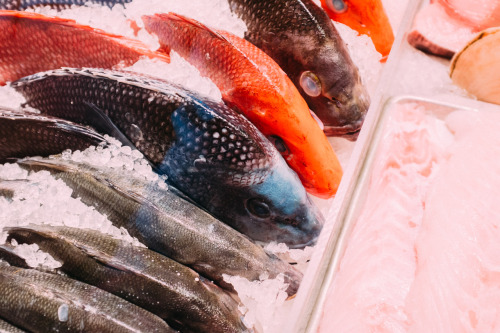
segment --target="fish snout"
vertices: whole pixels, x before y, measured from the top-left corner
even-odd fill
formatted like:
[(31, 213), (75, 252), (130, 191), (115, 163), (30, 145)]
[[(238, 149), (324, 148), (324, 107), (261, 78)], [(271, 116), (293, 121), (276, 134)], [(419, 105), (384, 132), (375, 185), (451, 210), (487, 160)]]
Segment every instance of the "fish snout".
[(296, 226), (288, 234), (283, 234), (284, 238), (280, 242), (286, 243), (290, 248), (297, 249), (305, 248), (307, 246), (311, 246), (315, 245), (324, 224), (324, 218), (314, 204), (310, 204), (304, 205), (304, 207), (298, 209), (297, 215), (295, 219)]
[(354, 88), (350, 97), (344, 96), (330, 103), (329, 117), (328, 121), (324, 121), (324, 131), (326, 136), (340, 136), (348, 139), (355, 140), (358, 135), (363, 123), (370, 105), (370, 98), (367, 91), (361, 83), (359, 83)]

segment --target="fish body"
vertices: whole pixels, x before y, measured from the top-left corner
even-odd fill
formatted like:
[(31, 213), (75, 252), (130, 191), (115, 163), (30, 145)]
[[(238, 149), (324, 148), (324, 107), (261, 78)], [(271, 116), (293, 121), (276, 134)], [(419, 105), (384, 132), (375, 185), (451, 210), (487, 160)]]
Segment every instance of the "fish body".
[(26, 331), (20, 329), (12, 325), (5, 321), (0, 319), (0, 333), (25, 333)]
[(100, 132), (109, 134), (101, 119), (106, 118), (162, 173), (168, 175), (168, 181), (218, 218), (253, 239), (268, 242), (274, 240), (298, 247), (314, 242), (321, 229), (321, 216), (309, 199), (296, 174), (289, 169), (277, 150), (248, 120), (222, 103), (198, 96), (168, 82), (124, 72), (89, 69), (62, 69), (28, 77), (13, 83), (13, 87), (25, 96), (28, 104), (46, 114), (93, 126)]
[(22, 112), (0, 109), (0, 163), (4, 163), (10, 158), (22, 158), (28, 156), (46, 156), (60, 153), (67, 149), (76, 150), (83, 150), (92, 145), (98, 145), (106, 140), (104, 137), (88, 127), (83, 126), (58, 118), (27, 112)]
[(85, 6), (88, 2), (92, 3), (97, 4), (111, 8), (118, 4), (120, 5), (124, 5), (131, 2), (133, 0), (0, 0), (0, 9), (5, 10), (23, 10), (30, 9), (42, 6), (47, 6), (54, 7), (60, 9), (64, 9), (69, 8), (74, 5), (75, 6)]
[(103, 168), (95, 169), (82, 163), (77, 163), (56, 159), (31, 158), (19, 161), (21, 167), (31, 170), (47, 170), (56, 178), (64, 181), (73, 191), (73, 195), (84, 203), (92, 206), (111, 221), (115, 226), (125, 228), (129, 233), (151, 249), (191, 268), (222, 286), (229, 287), (223, 280), (222, 274), (243, 276), (249, 280), (258, 280), (260, 275), (265, 274), (273, 278), (282, 273), (289, 284), (288, 292), (291, 296), (296, 293), (302, 276), (293, 267), (282, 261), (268, 256), (263, 250), (238, 232), (221, 222), (203, 210), (176, 195), (172, 188), (166, 189), (155, 186), (148, 181), (129, 175), (124, 176), (123, 172)]
[(8, 82), (42, 71), (59, 68), (65, 66), (111, 68), (131, 65), (144, 56), (169, 61), (168, 57), (150, 50), (145, 45), (138, 41), (115, 35), (109, 34), (101, 30), (78, 24), (73, 20), (44, 16), (37, 13), (0, 10), (0, 59), (0, 85), (4, 85)]
[(323, 121), (325, 134), (331, 136), (345, 136), (352, 139), (357, 137), (369, 105), (369, 98), (366, 90), (362, 84), (357, 68), (352, 61), (345, 45), (326, 13), (310, 0), (272, 0), (268, 1), (252, 0), (228, 0), (232, 11), (246, 23), (248, 29), (245, 38), (272, 57), (287, 74), (305, 99), (310, 109)]
[(381, 0), (321, 0), (321, 5), (331, 19), (337, 22), (343, 23), (359, 33), (367, 35), (371, 38), (377, 51), (382, 54), (384, 62), (388, 57), (394, 41), (394, 36), (392, 28), (383, 6)]
[(112, 238), (97, 231), (64, 227), (36, 226), (6, 228), (10, 239), (14, 239), (20, 243), (37, 244), (41, 250), (48, 253), (62, 264), (59, 270), (78, 280), (95, 286), (127, 300), (157, 315), (166, 321), (170, 326), (183, 332), (248, 332), (241, 320), (237, 302), (230, 295), (189, 268), (146, 248), (137, 247), (129, 243)]
[(12, 266), (14, 266), (24, 268), (30, 268), (25, 259), (21, 257), (16, 253), (15, 254), (14, 249), (13, 247), (8, 245), (9, 244), (3, 244), (1, 245), (0, 246), (0, 260), (4, 261), (8, 263)]
[(62, 276), (9, 266), (2, 264), (0, 271), (0, 288), (2, 297), (0, 299), (0, 317), (28, 331), (44, 333), (49, 331), (62, 332), (107, 332), (111, 333), (126, 332), (176, 332), (158, 317), (116, 296), (92, 286)]
[(329, 142), (310, 113), (308, 106), (288, 77), (270, 57), (253, 45), (245, 40), (226, 32), (213, 30), (196, 21), (170, 13), (143, 17), (145, 28), (158, 36), (162, 50), (173, 49), (199, 69), (202, 75), (210, 77), (219, 88), (225, 101), (240, 111), (267, 137), (273, 142), (277, 141), (276, 146), (289, 165), (299, 176), (307, 191), (321, 197), (331, 197), (336, 193), (342, 174), (341, 166)]

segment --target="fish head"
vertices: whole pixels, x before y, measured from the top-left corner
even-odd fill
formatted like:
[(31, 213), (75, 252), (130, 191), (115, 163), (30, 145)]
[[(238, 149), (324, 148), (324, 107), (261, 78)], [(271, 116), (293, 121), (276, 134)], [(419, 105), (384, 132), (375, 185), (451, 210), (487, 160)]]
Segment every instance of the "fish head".
[(176, 136), (176, 142), (169, 150), (160, 171), (166, 173), (175, 186), (219, 219), (254, 240), (265, 242), (276, 241), (285, 243), (293, 247), (302, 247), (314, 243), (322, 227), (322, 217), (318, 210), (310, 200), (297, 175), (288, 166), (272, 143), (251, 123), (243, 116), (221, 103), (215, 104), (205, 102), (195, 106), (184, 105), (172, 115), (172, 122)]
[(273, 163), (267, 166), (265, 170), (258, 170), (260, 180), (250, 183), (244, 178), (239, 176), (227, 178), (226, 183), (212, 195), (209, 202), (210, 210), (218, 214), (221, 219), (233, 221), (233, 227), (253, 239), (264, 242), (274, 241), (287, 244), (290, 248), (302, 248), (315, 243), (323, 224), (323, 217), (317, 208), (310, 200), (305, 190), (297, 176), (279, 155), (275, 155)]
[(337, 22), (343, 23), (359, 33), (367, 35), (371, 38), (377, 51), (382, 54), (384, 62), (390, 52), (394, 40), (394, 36), (391, 25), (383, 7), (381, 0), (321, 0), (322, 7), (331, 19)]
[(367, 91), (363, 84), (357, 68), (352, 61), (343, 42), (337, 33), (317, 47), (311, 47), (304, 51), (302, 58), (298, 60), (302, 67), (296, 70), (292, 79), (310, 108), (323, 123), (324, 131), (327, 136), (341, 136), (350, 139), (356, 139), (369, 107), (370, 99)]

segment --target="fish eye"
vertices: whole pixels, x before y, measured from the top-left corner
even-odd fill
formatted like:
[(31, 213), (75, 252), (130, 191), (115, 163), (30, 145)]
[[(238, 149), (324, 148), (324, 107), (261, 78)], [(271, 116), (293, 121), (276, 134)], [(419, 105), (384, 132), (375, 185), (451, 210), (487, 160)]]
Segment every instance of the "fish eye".
[(318, 77), (312, 72), (310, 71), (306, 71), (301, 74), (300, 81), (300, 85), (306, 94), (310, 96), (315, 97), (319, 96), (321, 93), (321, 83)]
[(251, 198), (253, 199), (249, 199), (246, 203), (246, 207), (247, 209), (251, 214), (256, 216), (260, 218), (266, 218), (270, 216), (270, 211), (269, 207), (265, 202), (260, 199), (256, 198)]
[(282, 156), (286, 156), (289, 155), (290, 152), (286, 144), (283, 140), (283, 139), (278, 136), (273, 135), (268, 138), (271, 142), (281, 154)]
[(328, 8), (335, 12), (336, 13), (342, 13), (346, 11), (347, 9), (347, 5), (344, 0), (328, 0), (327, 3)]

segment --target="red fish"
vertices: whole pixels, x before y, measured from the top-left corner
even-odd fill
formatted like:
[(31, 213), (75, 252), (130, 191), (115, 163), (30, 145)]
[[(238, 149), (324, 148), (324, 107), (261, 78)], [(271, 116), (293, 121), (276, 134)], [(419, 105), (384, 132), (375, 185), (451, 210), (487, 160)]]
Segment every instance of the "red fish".
[(323, 132), (311, 115), (307, 104), (288, 77), (274, 61), (262, 51), (247, 41), (226, 32), (213, 30), (196, 21), (170, 13), (143, 17), (146, 29), (159, 37), (161, 48), (167, 51), (173, 49), (199, 69), (202, 75), (209, 77), (220, 88), (224, 101), (239, 110), (266, 136), (273, 142), (289, 165), (299, 176), (306, 190), (315, 195), (326, 198), (333, 196), (336, 192), (342, 175), (342, 169), (332, 148)]
[(72, 20), (44, 16), (35, 13), (2, 10), (0, 14), (0, 86), (7, 83), (38, 72), (65, 67), (90, 67), (109, 68), (132, 65), (142, 56), (169, 61), (169, 56), (149, 50), (147, 46), (138, 41), (107, 33), (101, 30), (78, 24)]
[(371, 38), (377, 51), (382, 54), (384, 62), (391, 51), (394, 40), (394, 35), (390, 23), (380, 0), (321, 0), (322, 7), (328, 14), (331, 19), (337, 22), (343, 23), (359, 33), (367, 35)]

